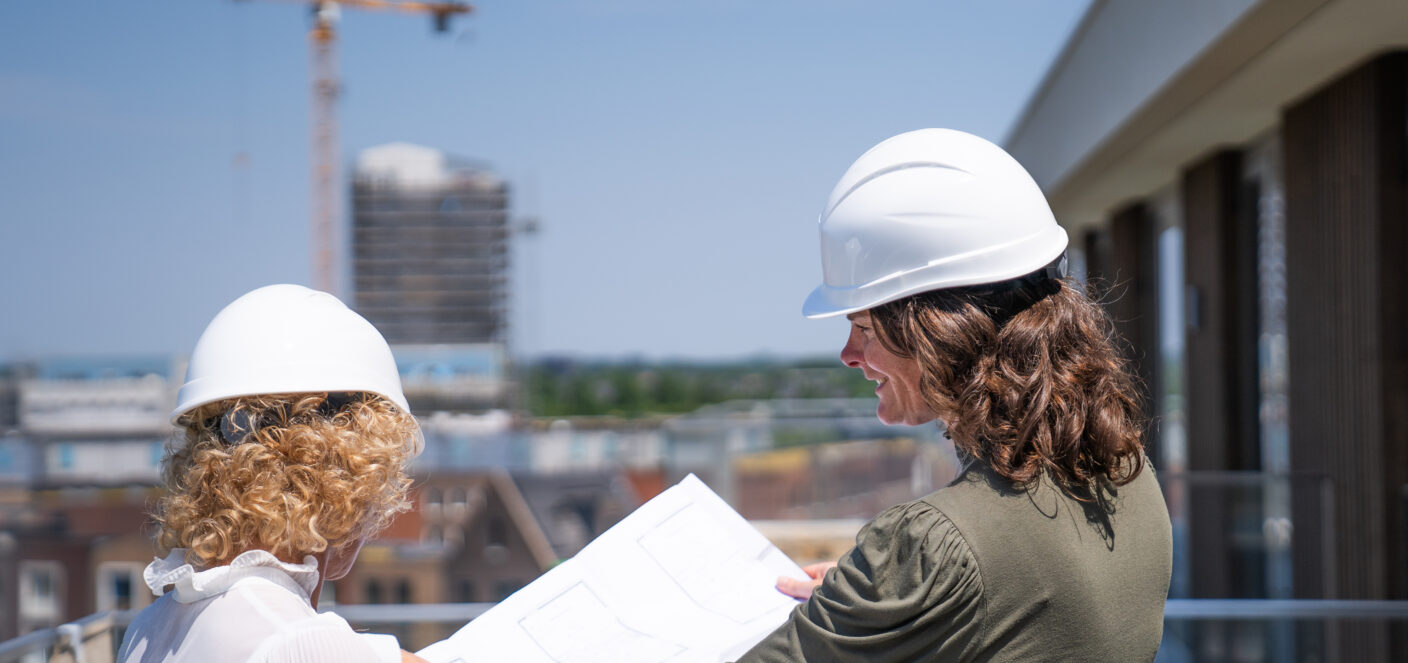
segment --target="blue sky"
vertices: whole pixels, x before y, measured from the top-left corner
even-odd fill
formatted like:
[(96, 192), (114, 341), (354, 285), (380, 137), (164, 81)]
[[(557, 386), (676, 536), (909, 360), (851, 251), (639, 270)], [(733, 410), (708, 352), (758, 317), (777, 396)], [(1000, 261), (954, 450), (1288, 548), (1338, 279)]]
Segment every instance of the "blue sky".
[[(925, 126), (948, 126), (1000, 141), (1083, 14), (1089, 0), (680, 2), (636, 0), (509, 2), (486, 0), (441, 36), (420, 15), (344, 10), (339, 51), (344, 94), (338, 115), (344, 164), (366, 147), (399, 140), (422, 144), (487, 163), (514, 186), (513, 213), (540, 217), (543, 231), (515, 246), (512, 341), (514, 354), (703, 359), (831, 354), (844, 342), (844, 321), (804, 321), (800, 302), (820, 278), (815, 221), (833, 183), (855, 157), (887, 136)], [(214, 312), (248, 289), (273, 282), (308, 282), (308, 17), (298, 3), (204, 0), (0, 2), (0, 281), (0, 360), (78, 354), (186, 353)]]

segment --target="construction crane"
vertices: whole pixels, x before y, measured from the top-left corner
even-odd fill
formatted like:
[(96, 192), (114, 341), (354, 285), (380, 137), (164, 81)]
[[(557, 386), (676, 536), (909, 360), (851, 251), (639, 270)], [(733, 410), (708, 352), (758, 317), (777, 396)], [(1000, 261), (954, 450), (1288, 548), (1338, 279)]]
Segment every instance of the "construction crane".
[(383, 0), (272, 0), (306, 5), (311, 9), (313, 24), (309, 34), (311, 54), (310, 71), (312, 83), (311, 144), (312, 151), (310, 240), (313, 284), (317, 289), (336, 293), (337, 281), (333, 257), (338, 194), (339, 147), (337, 133), (337, 101), (340, 89), (336, 52), (338, 22), (342, 8), (396, 11), (431, 15), (435, 32), (446, 32), (453, 16), (471, 12), (472, 6), (458, 1), (430, 2)]

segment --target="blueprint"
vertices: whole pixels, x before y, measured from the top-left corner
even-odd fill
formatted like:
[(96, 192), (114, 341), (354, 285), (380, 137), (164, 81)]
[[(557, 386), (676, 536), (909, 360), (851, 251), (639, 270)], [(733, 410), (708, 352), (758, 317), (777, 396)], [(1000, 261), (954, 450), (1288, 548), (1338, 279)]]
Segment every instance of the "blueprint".
[(592, 542), (575, 557), (555, 567), (449, 637), (417, 653), (432, 663), (503, 661), (554, 663), (716, 663), (736, 658), (785, 621), (797, 602), (774, 589), (777, 576), (805, 577), (805, 573), (699, 480), (691, 475), (641, 507)]

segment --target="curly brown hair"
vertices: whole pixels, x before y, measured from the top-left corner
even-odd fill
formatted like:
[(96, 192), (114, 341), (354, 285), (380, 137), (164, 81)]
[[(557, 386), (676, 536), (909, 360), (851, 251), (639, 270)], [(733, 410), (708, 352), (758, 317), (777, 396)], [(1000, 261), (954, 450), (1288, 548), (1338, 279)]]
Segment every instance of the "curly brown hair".
[(919, 390), (927, 405), (945, 422), (956, 447), (988, 463), (999, 475), (1024, 486), (1045, 472), (1065, 491), (1084, 496), (1098, 479), (1124, 485), (1137, 477), (1145, 465), (1142, 443), (1144, 422), (1136, 386), (1125, 360), (1115, 348), (1113, 324), (1102, 308), (1066, 281), (1052, 279), (1040, 282), (1018, 281), (995, 285), (931, 291), (875, 307), (869, 311), (879, 340), (886, 349), (899, 356), (916, 359), (920, 366)]
[(159, 545), (164, 552), (185, 547), (187, 562), (203, 568), (227, 563), (246, 550), (263, 549), (286, 561), (302, 561), (302, 556), (351, 543), (382, 530), (396, 514), (409, 509), (406, 494), (411, 482), (406, 473), (407, 462), (419, 451), (420, 440), (415, 419), (382, 396), (365, 393), (311, 393), (241, 397), (209, 404), (182, 415), (177, 424), (184, 429), (184, 440), (172, 440), (163, 463), (163, 477), (168, 494), (159, 501), (153, 516), (160, 528)]

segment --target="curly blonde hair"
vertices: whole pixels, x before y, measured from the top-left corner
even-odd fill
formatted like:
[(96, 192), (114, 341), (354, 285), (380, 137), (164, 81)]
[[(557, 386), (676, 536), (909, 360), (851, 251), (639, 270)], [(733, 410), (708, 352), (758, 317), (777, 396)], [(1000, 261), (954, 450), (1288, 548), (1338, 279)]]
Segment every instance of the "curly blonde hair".
[(411, 482), (405, 468), (420, 446), (415, 418), (381, 396), (365, 393), (309, 393), (239, 397), (202, 406), (179, 417), (185, 439), (172, 439), (163, 462), (163, 478), (168, 494), (159, 501), (153, 516), (160, 528), (158, 540), (163, 553), (186, 547), (186, 561), (202, 568), (225, 564), (244, 551), (260, 548), (290, 562), (376, 534), (409, 507), (406, 495)]
[(1041, 283), (1018, 282), (928, 292), (879, 306), (870, 311), (880, 342), (894, 354), (916, 360), (921, 368), (919, 389), (927, 405), (941, 416), (956, 446), (989, 464), (998, 474), (1016, 483), (1026, 484), (1046, 472), (1067, 492), (1080, 495), (1100, 479), (1123, 485), (1137, 477), (1144, 465), (1142, 438), (1145, 425), (1137, 383), (1116, 347), (1117, 338), (1110, 318), (1102, 308), (1066, 281), (1052, 280)]

